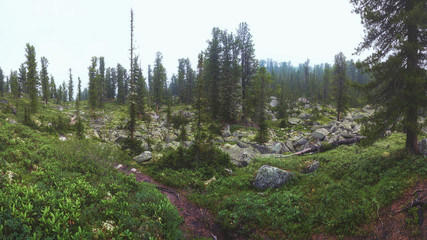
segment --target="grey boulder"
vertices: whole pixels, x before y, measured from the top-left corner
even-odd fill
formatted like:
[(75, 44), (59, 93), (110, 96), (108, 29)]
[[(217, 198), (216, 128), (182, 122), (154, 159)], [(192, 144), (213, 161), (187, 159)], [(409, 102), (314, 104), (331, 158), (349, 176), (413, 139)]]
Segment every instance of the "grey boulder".
[(152, 159), (152, 153), (149, 151), (144, 151), (144, 152), (137, 156), (133, 158), (137, 163), (147, 162), (148, 161)]
[(293, 172), (283, 170), (272, 166), (264, 165), (258, 170), (255, 178), (253, 184), (254, 187), (261, 190), (269, 188), (277, 188), (283, 185), (291, 180), (293, 176)]

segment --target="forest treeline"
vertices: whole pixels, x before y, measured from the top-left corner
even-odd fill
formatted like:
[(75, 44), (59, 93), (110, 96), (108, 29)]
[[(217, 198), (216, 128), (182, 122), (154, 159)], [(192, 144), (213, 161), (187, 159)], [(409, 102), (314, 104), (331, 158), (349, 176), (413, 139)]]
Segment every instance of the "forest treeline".
[[(387, 2), (368, 1), (364, 3), (352, 0), (356, 12), (362, 16), (362, 22), (367, 30), (364, 40), (357, 50), (358, 53), (371, 47), (375, 50), (367, 59), (356, 64), (341, 53), (336, 53), (333, 64), (327, 63), (311, 66), (309, 60), (296, 66), (286, 62), (278, 63), (272, 60), (264, 60), (258, 61), (255, 57), (255, 48), (248, 23), (240, 23), (236, 32), (213, 28), (211, 37), (206, 48), (199, 55), (197, 70), (193, 70), (189, 58), (178, 59), (178, 72), (168, 81), (165, 68), (162, 63), (162, 53), (157, 52), (153, 66), (149, 65), (146, 79), (138, 63), (138, 56), (131, 54), (131, 69), (127, 70), (121, 65), (106, 67), (104, 57), (93, 57), (88, 68), (89, 84), (80, 95), (82, 100), (88, 100), (93, 112), (97, 108), (102, 108), (105, 101), (114, 101), (123, 105), (130, 100), (141, 119), (148, 106), (157, 112), (161, 106), (179, 103), (204, 105), (203, 112), (211, 119), (226, 122), (252, 122), (264, 127), (266, 103), (271, 95), (279, 99), (277, 109), (280, 118), (286, 118), (288, 103), (300, 97), (307, 97), (311, 102), (334, 105), (338, 112), (337, 121), (349, 106), (356, 107), (369, 103), (384, 106), (371, 120), (372, 125), (366, 126), (370, 136), (377, 137), (387, 129), (407, 131), (408, 140), (406, 145), (410, 152), (417, 152), (418, 112), (425, 107), (426, 95), (425, 45), (427, 41), (425, 35), (425, 3), (421, 1), (415, 1), (398, 12), (385, 8), (376, 9), (381, 5), (388, 6)], [(56, 86), (53, 76), (48, 74), (48, 59), (41, 57), (41, 70), (38, 71), (34, 45), (26, 44), (26, 60), (17, 71), (12, 71), (8, 77), (0, 70), (0, 94), (9, 93), (17, 99), (26, 94), (32, 99), (31, 112), (37, 112), (37, 98), (42, 98), (46, 105), (50, 98), (60, 105), (73, 100), (73, 76), (70, 68), (69, 81)], [(389, 28), (388, 24), (396, 20), (402, 27), (394, 30)], [(402, 38), (394, 39), (397, 32)], [(381, 19), (373, 17), (373, 13), (377, 14)], [(371, 4), (373, 8), (365, 8)], [(366, 92), (366, 97), (361, 97)], [(131, 40), (133, 35), (133, 23)], [(378, 29), (382, 30), (380, 35)]]

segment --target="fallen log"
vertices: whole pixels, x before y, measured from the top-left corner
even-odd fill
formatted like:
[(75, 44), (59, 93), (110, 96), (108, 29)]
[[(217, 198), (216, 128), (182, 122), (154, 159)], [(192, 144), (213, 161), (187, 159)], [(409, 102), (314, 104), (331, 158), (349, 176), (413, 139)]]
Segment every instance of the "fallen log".
[(346, 145), (358, 142), (363, 138), (361, 137), (353, 137), (355, 138), (346, 139), (335, 141), (329, 144), (323, 144), (315, 146), (310, 148), (304, 149), (303, 150), (289, 155), (285, 155), (284, 157), (286, 157), (298, 155), (302, 155), (307, 153), (316, 152), (321, 152), (325, 151), (330, 150), (339, 146), (340, 145)]

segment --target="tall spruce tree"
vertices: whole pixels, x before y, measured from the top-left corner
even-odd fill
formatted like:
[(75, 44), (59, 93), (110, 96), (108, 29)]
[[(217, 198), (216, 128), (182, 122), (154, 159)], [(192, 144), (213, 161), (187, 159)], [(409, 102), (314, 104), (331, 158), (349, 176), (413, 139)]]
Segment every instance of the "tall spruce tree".
[(3, 97), (5, 85), (4, 78), (3, 70), (0, 67), (0, 96)]
[(195, 95), (194, 108), (196, 112), (196, 122), (195, 141), (196, 151), (199, 152), (200, 147), (203, 143), (204, 137), (202, 129), (202, 123), (207, 121), (205, 112), (206, 110), (207, 98), (206, 100), (204, 85), (204, 68), (203, 51), (198, 56), (197, 74), (196, 81)]
[(97, 82), (98, 78), (98, 73), (96, 68), (97, 66), (97, 57), (92, 57), (91, 64), (91, 66), (89, 68), (89, 104), (92, 110), (92, 114), (94, 115), (94, 111), (95, 109), (98, 105), (98, 99), (99, 99)]
[(258, 62), (255, 58), (255, 51), (251, 33), (248, 24), (245, 22), (239, 24), (239, 27), (237, 31), (237, 36), (240, 48), (240, 52), (241, 58), (240, 56), (241, 66), (241, 75), (242, 97), (242, 107), (244, 115), (248, 115), (248, 110), (247, 110), (249, 106), (246, 106), (247, 98), (247, 90), (251, 80), (254, 74), (256, 74), (258, 66)]
[(166, 81), (167, 80), (166, 71), (162, 63), (163, 55), (159, 52), (157, 52), (153, 70), (153, 76), (152, 80), (153, 86), (153, 100), (156, 107), (156, 112), (158, 112), (158, 107), (163, 103), (164, 97), (164, 93)]
[(361, 15), (362, 21), (366, 29), (364, 40), (357, 49), (358, 54), (364, 50), (373, 48), (374, 52), (365, 60), (358, 65), (373, 75), (375, 80), (367, 84), (365, 89), (369, 90), (369, 98), (371, 102), (383, 106), (371, 119), (372, 124), (366, 126), (364, 133), (372, 139), (382, 136), (386, 129), (398, 129), (400, 118), (406, 135), (406, 152), (413, 154), (418, 153), (418, 112), (421, 108), (426, 106), (426, 96), (427, 80), (426, 75), (427, 47), (427, 4), (425, 0), (396, 0), (392, 1), (380, 0), (351, 0), (356, 12)]
[(135, 63), (137, 62), (137, 58), (134, 59), (134, 39), (133, 41), (134, 33), (134, 28), (133, 11), (131, 8), (130, 34), (130, 94), (129, 101), (130, 99), (129, 112), (129, 119), (130, 117), (129, 125), (130, 139), (133, 140), (134, 138), (134, 134), (136, 127), (136, 114), (137, 116), (136, 107), (136, 75), (138, 75), (134, 72), (138, 69), (135, 68)]
[(148, 70), (146, 71), (148, 71), (147, 75), (148, 83), (148, 101), (150, 105), (152, 102), (153, 90), (152, 73), (151, 65), (148, 65)]
[(145, 79), (143, 75), (142, 70), (140, 66), (137, 62), (137, 58), (136, 57), (134, 63), (136, 78), (136, 108), (139, 115), (141, 118), (145, 113), (145, 107), (146, 101), (147, 89)]
[(180, 103), (184, 102), (185, 100), (185, 59), (181, 58), (182, 59), (178, 59), (178, 67), (177, 82), (177, 90)]
[(76, 100), (77, 119), (76, 126), (77, 130), (77, 134), (78, 138), (82, 139), (84, 136), (83, 131), (83, 123), (81, 122), (80, 113), (81, 92), (81, 80), (79, 76), (78, 79), (78, 84)]
[(26, 63), (27, 71), (26, 76), (27, 80), (28, 92), (30, 97), (31, 103), (31, 109), (30, 109), (32, 113), (36, 113), (38, 108), (37, 89), (38, 84), (37, 69), (36, 55), (34, 46), (33, 46), (28, 43), (26, 45)]
[(262, 144), (268, 140), (268, 129), (266, 123), (267, 118), (266, 117), (266, 111), (265, 113), (268, 97), (268, 90), (270, 85), (272, 81), (272, 76), (267, 72), (265, 67), (260, 67), (254, 81), (253, 86), (256, 100), (256, 116), (258, 127), (259, 127), (258, 132), (257, 141)]
[(124, 79), (125, 69), (121, 66), (123, 65), (118, 64), (117, 67), (117, 100), (119, 104), (124, 104), (125, 102), (125, 94), (124, 83)]
[(57, 98), (56, 93), (57, 92), (56, 87), (55, 81), (53, 76), (51, 74), (50, 79), (50, 91), (49, 89), (50, 95), (50, 99), (52, 99)]
[(235, 39), (233, 34), (229, 34), (223, 30), (221, 40), (222, 46), (220, 77), (220, 101), (222, 121), (223, 120), (227, 122), (232, 122), (236, 121), (239, 113), (237, 107), (241, 102), (241, 93), (239, 84), (241, 71), (238, 60), (238, 50)]
[(18, 71), (19, 72), (18, 77), (19, 78), (20, 90), (21, 94), (28, 94), (27, 79), (26, 67), (24, 63), (22, 63)]
[(74, 93), (73, 86), (74, 88), (73, 84), (73, 80), (72, 71), (70, 67), (69, 72), (69, 76), (68, 91), (68, 101), (73, 101), (73, 95)]
[(330, 95), (330, 86), (331, 70), (329, 64), (325, 64), (325, 66), (323, 76), (323, 104), (325, 105), (329, 103)]
[(208, 100), (208, 104), (211, 115), (215, 120), (219, 117), (220, 109), (220, 101), (219, 91), (221, 79), (221, 51), (222, 53), (221, 44), (221, 30), (218, 28), (213, 28), (212, 33), (212, 39), (208, 43), (208, 47), (206, 52), (205, 65), (205, 69), (204, 73), (206, 78), (206, 84), (205, 86), (207, 94)]
[(46, 108), (46, 106), (48, 101), (50, 97), (49, 88), (49, 78), (47, 69), (48, 65), (48, 61), (46, 57), (42, 57), (41, 60), (41, 69), (40, 76), (42, 88), (42, 97)]
[(106, 92), (105, 85), (106, 87), (105, 72), (105, 61), (103, 56), (99, 57), (99, 67), (98, 86), (98, 93), (99, 97), (98, 102), (98, 107), (102, 107), (106, 97)]
[(192, 104), (193, 100), (193, 94), (195, 86), (195, 73), (191, 66), (191, 63), (189, 59), (187, 58), (185, 61), (185, 102), (188, 104)]
[(341, 115), (347, 110), (348, 106), (348, 101), (347, 82), (346, 59), (343, 53), (341, 52), (335, 55), (334, 69), (333, 84), (332, 89), (333, 87), (333, 96), (336, 108), (337, 114), (337, 121), (341, 121)]
[(10, 76), (10, 83), (11, 93), (13, 98), (18, 99), (19, 97), (19, 88), (18, 73), (15, 71), (11, 71)]

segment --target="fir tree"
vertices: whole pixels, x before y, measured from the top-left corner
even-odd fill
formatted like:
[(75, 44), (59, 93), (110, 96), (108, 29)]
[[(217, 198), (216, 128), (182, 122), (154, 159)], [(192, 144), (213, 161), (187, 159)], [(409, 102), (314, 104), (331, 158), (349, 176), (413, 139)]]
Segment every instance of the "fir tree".
[(38, 106), (37, 91), (38, 82), (37, 73), (37, 66), (35, 48), (28, 43), (27, 42), (26, 49), (26, 59), (27, 57), (26, 63), (27, 71), (26, 75), (27, 79), (28, 92), (31, 100), (31, 109), (30, 109), (32, 113), (36, 113), (37, 111)]
[(23, 94), (28, 94), (27, 82), (27, 78), (26, 67), (24, 63), (22, 65), (21, 63), (19, 70), (18, 79), (20, 87), (20, 93)]
[(42, 88), (42, 97), (46, 108), (46, 106), (48, 101), (50, 97), (49, 88), (49, 78), (47, 70), (48, 65), (48, 61), (47, 58), (43, 57), (41, 59), (41, 69), (40, 76)]
[(206, 52), (206, 60), (205, 69), (204, 73), (206, 78), (206, 91), (207, 93), (209, 110), (213, 118), (215, 119), (219, 116), (220, 108), (220, 101), (219, 91), (221, 79), (221, 70), (220, 72), (221, 64), (221, 44), (220, 40), (221, 36), (221, 30), (217, 28), (213, 28), (212, 33), (212, 39), (208, 43), (208, 48)]
[(257, 75), (255, 76), (255, 80), (253, 84), (254, 92), (254, 96), (257, 100), (256, 109), (257, 121), (259, 129), (258, 132), (257, 141), (260, 143), (265, 143), (268, 139), (268, 129), (266, 123), (266, 111), (265, 113), (267, 102), (269, 85), (270, 85), (272, 80), (272, 76), (267, 72), (265, 67), (261, 67), (258, 71)]
[(333, 83), (333, 97), (335, 102), (337, 114), (337, 121), (341, 121), (341, 115), (347, 110), (348, 106), (347, 80), (346, 69), (346, 63), (344, 54), (341, 52), (335, 56), (334, 70)]
[(233, 34), (228, 34), (224, 30), (221, 41), (223, 48), (222, 56), (221, 60), (220, 91), (220, 95), (221, 113), (223, 120), (229, 122), (233, 122), (237, 120), (238, 114), (237, 106), (241, 103), (241, 94), (239, 82), (241, 72), (238, 60), (238, 50)]
[(245, 23), (240, 23), (237, 32), (237, 39), (239, 44), (240, 50), (241, 60), (240, 58), (241, 64), (241, 75), (242, 97), (242, 107), (244, 115), (248, 115), (248, 110), (247, 110), (249, 106), (246, 106), (247, 98), (246, 93), (253, 75), (257, 73), (256, 72), (258, 67), (258, 63), (255, 57), (255, 51), (251, 33), (248, 24), (244, 22)]
[(147, 75), (148, 81), (148, 99), (150, 105), (152, 102), (153, 90), (152, 73), (151, 65), (148, 65), (148, 71)]
[(11, 71), (10, 76), (10, 83), (11, 93), (13, 98), (18, 99), (19, 97), (19, 88), (18, 73), (15, 71)]
[(73, 101), (73, 96), (74, 92), (73, 87), (73, 82), (72, 71), (70, 67), (69, 72), (69, 76), (68, 91), (68, 101)]
[(365, 87), (369, 92), (369, 98), (372, 103), (382, 105), (370, 121), (374, 124), (366, 125), (364, 133), (371, 139), (379, 138), (388, 129), (397, 130), (401, 118), (406, 137), (406, 152), (413, 154), (418, 153), (418, 112), (421, 108), (426, 106), (426, 98), (427, 82), (425, 65), (427, 57), (427, 13), (425, 0), (397, 0), (393, 1), (379, 0), (351, 0), (355, 8), (355, 12), (361, 15), (363, 23), (366, 29), (364, 40), (357, 49), (358, 54), (364, 50), (373, 48), (375, 52), (359, 65), (366, 71), (372, 74), (375, 80), (369, 83)]
[(330, 83), (331, 71), (329, 65), (330, 64), (325, 64), (325, 66), (323, 76), (323, 104), (325, 105), (329, 103), (330, 95)]
[(97, 76), (98, 74), (96, 69), (97, 63), (97, 57), (92, 57), (92, 63), (90, 67), (89, 68), (89, 104), (92, 110), (92, 114), (94, 114), (94, 110), (98, 105), (99, 94), (98, 96)]
[(50, 94), (50, 98), (52, 99), (57, 98), (56, 93), (57, 92), (56, 87), (55, 81), (53, 76), (51, 74), (50, 81), (50, 91), (49, 89)]
[(125, 97), (124, 80), (124, 69), (119, 63), (117, 66), (117, 100), (119, 104), (124, 104), (125, 102)]
[(196, 112), (196, 122), (195, 141), (196, 149), (198, 154), (200, 147), (203, 143), (204, 137), (202, 129), (202, 123), (206, 122), (206, 116), (205, 111), (206, 111), (205, 107), (207, 103), (205, 96), (204, 85), (204, 77), (203, 73), (204, 69), (203, 52), (198, 55), (197, 75), (196, 82), (194, 108)]
[(130, 39), (131, 39), (130, 44), (130, 96), (129, 101), (130, 99), (129, 112), (129, 119), (130, 117), (129, 125), (130, 139), (134, 141), (134, 134), (136, 127), (136, 75), (138, 74), (134, 73), (138, 70), (135, 64), (137, 62), (137, 58), (135, 58), (135, 63), (134, 60), (134, 48), (133, 44), (134, 44), (133, 38), (134, 34), (133, 32), (134, 28), (133, 19), (133, 11), (131, 8), (131, 16), (130, 29), (131, 34)]
[(80, 117), (80, 110), (81, 92), (81, 80), (79, 76), (78, 79), (78, 85), (76, 101), (77, 119), (76, 126), (77, 130), (77, 134), (78, 138), (83, 139), (84, 135), (84, 131), (83, 124)]
[(104, 57), (100, 56), (102, 57), (99, 57), (99, 67), (98, 86), (97, 84), (98, 89), (97, 91), (99, 96), (98, 103), (98, 107), (102, 107), (106, 97), (106, 92), (105, 85), (106, 87), (105, 72), (105, 64)]
[(154, 66), (153, 71), (153, 77), (152, 81), (153, 85), (153, 99), (154, 103), (156, 106), (156, 111), (158, 114), (158, 107), (163, 103), (165, 86), (167, 77), (166, 76), (166, 71), (162, 63), (163, 55), (159, 52), (157, 52)]

